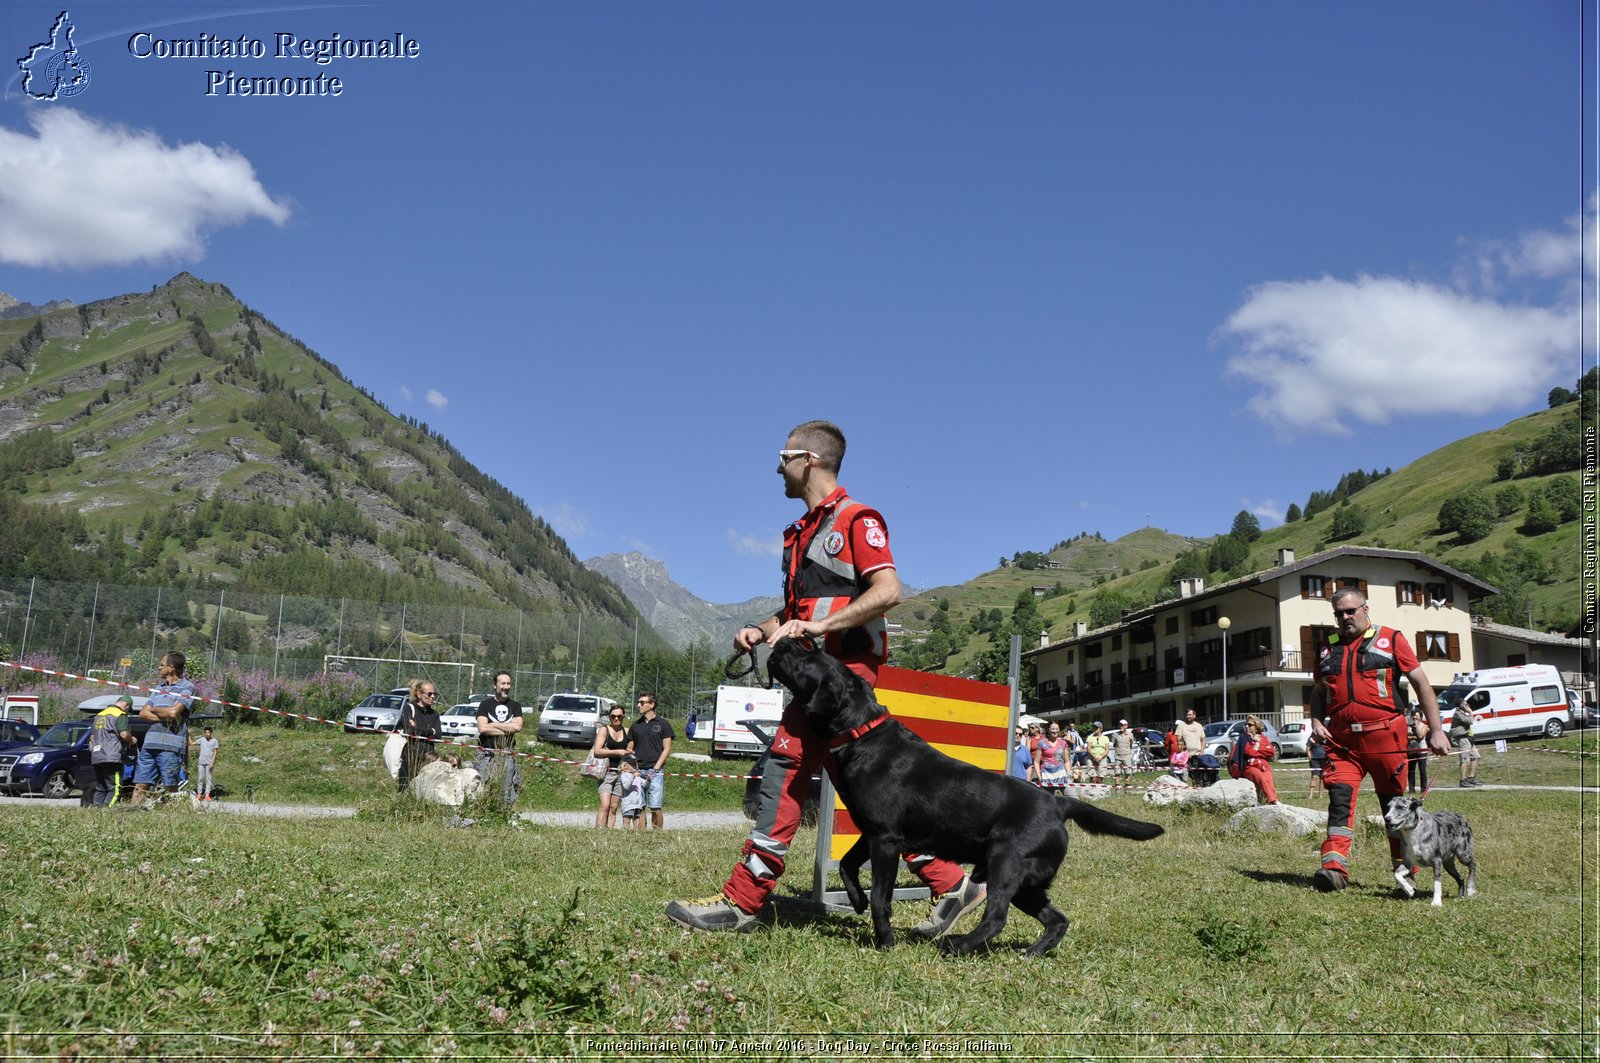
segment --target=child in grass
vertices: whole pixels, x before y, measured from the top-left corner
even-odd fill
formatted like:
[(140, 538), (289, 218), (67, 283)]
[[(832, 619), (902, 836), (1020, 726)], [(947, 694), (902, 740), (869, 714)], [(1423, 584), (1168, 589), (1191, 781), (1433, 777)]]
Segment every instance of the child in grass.
[(619, 769), (620, 773), (619, 783), (622, 787), (621, 812), (624, 822), (624, 826), (636, 829), (640, 828), (643, 822), (642, 813), (645, 801), (645, 790), (647, 781), (637, 768), (636, 758), (630, 755), (623, 759)]

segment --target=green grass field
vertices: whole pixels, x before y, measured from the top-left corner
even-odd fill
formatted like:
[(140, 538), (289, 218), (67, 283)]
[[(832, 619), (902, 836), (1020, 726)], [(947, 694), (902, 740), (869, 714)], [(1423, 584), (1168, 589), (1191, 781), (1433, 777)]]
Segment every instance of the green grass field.
[[(1480, 896), (1459, 903), (1448, 881), (1444, 908), (1395, 899), (1381, 827), (1357, 833), (1352, 889), (1333, 896), (1309, 888), (1319, 838), (1221, 834), (1222, 816), (1149, 808), (1133, 796), (1112, 796), (1104, 806), (1165, 825), (1168, 834), (1144, 844), (1074, 832), (1053, 896), (1074, 925), (1054, 956), (1028, 961), (1009, 949), (1033, 940), (1037, 925), (1014, 912), (996, 953), (951, 961), (921, 941), (876, 953), (865, 917), (814, 914), (801, 900), (810, 889), (815, 833), (801, 831), (769, 926), (751, 936), (690, 935), (661, 918), (666, 900), (714, 893), (736, 854), (743, 828), (641, 834), (503, 823), (451, 830), (440, 811), (397, 805), (375, 776), (375, 738), (235, 727), (223, 738), (289, 780), (328, 775), (365, 790), (357, 820), (270, 820), (193, 812), (176, 806), (138, 815), (11, 805), (0, 814), (0, 845), (10, 869), (0, 930), (0, 997), (8, 1059), (140, 1056), (449, 1058), (453, 1057), (1050, 1058), (1594, 1059), (1597, 1041), (1595, 797), (1553, 790), (1435, 790), (1429, 807), (1466, 812), (1477, 833)], [(1594, 758), (1518, 745), (1482, 770), (1489, 781), (1563, 787), (1594, 775)], [(674, 780), (668, 808), (734, 807), (736, 782)], [(590, 784), (534, 779), (523, 804), (592, 808)], [(1303, 773), (1280, 773), (1285, 799), (1304, 805)], [(924, 913), (921, 902), (899, 903), (893, 921), (902, 933)]]

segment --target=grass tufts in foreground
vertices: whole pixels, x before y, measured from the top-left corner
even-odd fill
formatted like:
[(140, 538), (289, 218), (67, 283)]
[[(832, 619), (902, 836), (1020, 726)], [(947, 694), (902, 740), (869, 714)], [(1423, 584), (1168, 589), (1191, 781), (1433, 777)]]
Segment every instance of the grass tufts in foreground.
[[(638, 834), (488, 822), (461, 830), (439, 816), (290, 821), (209, 814), (174, 806), (146, 814), (11, 806), (0, 819), (0, 847), (13, 871), (0, 927), (0, 1018), (9, 1030), (6, 1055), (367, 1056), (390, 1058), (676, 1055), (769, 1058), (836, 1056), (825, 1044), (852, 1036), (877, 1055), (1147, 1057), (1594, 1058), (1595, 852), (1580, 845), (1580, 795), (1543, 792), (1437, 791), (1428, 804), (1466, 812), (1478, 836), (1481, 896), (1459, 903), (1449, 882), (1444, 908), (1396, 899), (1381, 830), (1358, 832), (1351, 889), (1325, 896), (1309, 888), (1319, 838), (1221, 834), (1221, 819), (1147, 808), (1130, 796), (1109, 798), (1105, 806), (1167, 826), (1167, 835), (1143, 844), (1075, 832), (1052, 897), (1074, 923), (1057, 954), (1031, 961), (1012, 952), (1035, 938), (1038, 925), (1014, 912), (996, 953), (951, 961), (905, 933), (925, 910), (917, 901), (895, 906), (900, 947), (876, 953), (866, 918), (812, 915), (791, 901), (779, 905), (775, 925), (748, 936), (692, 935), (661, 918), (666, 900), (714, 893), (733, 861), (743, 830)], [(815, 834), (798, 836), (780, 898), (808, 891)], [(604, 1047), (645, 1033), (655, 1039), (629, 1050)]]

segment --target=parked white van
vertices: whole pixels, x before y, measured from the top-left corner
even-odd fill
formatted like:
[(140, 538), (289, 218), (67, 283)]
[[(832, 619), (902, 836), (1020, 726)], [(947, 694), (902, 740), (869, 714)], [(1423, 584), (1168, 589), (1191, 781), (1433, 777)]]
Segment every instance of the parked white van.
[(1456, 675), (1449, 686), (1438, 692), (1441, 718), (1446, 727), (1457, 706), (1464, 704), (1474, 716), (1473, 741), (1543, 733), (1551, 738), (1558, 738), (1572, 724), (1566, 690), (1557, 668), (1547, 665), (1522, 665), (1486, 669)]
[(558, 693), (548, 697), (540, 713), (536, 732), (539, 740), (556, 744), (583, 746), (592, 745), (602, 717), (617, 705), (613, 700), (592, 694)]

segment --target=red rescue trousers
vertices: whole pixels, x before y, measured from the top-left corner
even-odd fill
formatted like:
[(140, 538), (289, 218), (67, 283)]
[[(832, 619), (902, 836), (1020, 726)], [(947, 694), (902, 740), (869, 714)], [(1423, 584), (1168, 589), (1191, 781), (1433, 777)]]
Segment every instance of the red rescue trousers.
[[(1330, 733), (1323, 779), (1329, 797), (1328, 834), (1321, 848), (1321, 866), (1348, 875), (1349, 856), (1353, 839), (1357, 792), (1363, 778), (1370, 773), (1382, 809), (1386, 811), (1393, 798), (1404, 794), (1408, 759), (1407, 751), (1408, 729), (1403, 714), (1361, 705), (1347, 705), (1334, 712), (1328, 723)], [(1388, 841), (1394, 865), (1404, 864), (1404, 840), (1391, 835)]]
[[(833, 765), (826, 740), (813, 731), (798, 700), (785, 708), (760, 784), (756, 822), (722, 891), (725, 897), (740, 910), (754, 913), (762, 907), (785, 868), (789, 846), (801, 823), (803, 804), (817, 770)], [(956, 889), (966, 876), (961, 866), (936, 857), (904, 854), (906, 862), (936, 897)], [(871, 685), (876, 680), (875, 670), (846, 661), (845, 665)]]

